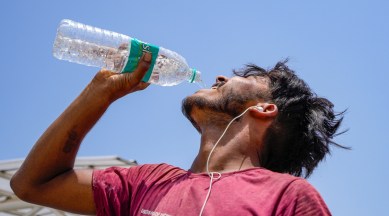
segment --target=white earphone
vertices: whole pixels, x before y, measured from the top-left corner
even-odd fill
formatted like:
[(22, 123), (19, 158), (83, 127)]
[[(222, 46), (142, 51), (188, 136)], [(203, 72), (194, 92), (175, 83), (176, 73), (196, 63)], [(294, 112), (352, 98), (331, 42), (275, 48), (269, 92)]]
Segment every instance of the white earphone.
[(261, 106), (260, 106), (254, 106), (252, 107), (261, 112), (264, 110)]
[(228, 129), (233, 122), (237, 119), (244, 115), (248, 110), (252, 108), (262, 112), (264, 111), (264, 108), (260, 106), (256, 105), (258, 106), (252, 106), (243, 111), (242, 113), (231, 120), (227, 126), (222, 134), (216, 142), (210, 152), (207, 159), (206, 166), (206, 170), (210, 178), (210, 184), (208, 190), (208, 192), (205, 199), (199, 214), (199, 216), (202, 216), (206, 204), (209, 198), (212, 188), (213, 181), (216, 180), (220, 179), (222, 176), (222, 174), (218, 172), (211, 172), (209, 169), (209, 162), (212, 154), (219, 142), (225, 134)]

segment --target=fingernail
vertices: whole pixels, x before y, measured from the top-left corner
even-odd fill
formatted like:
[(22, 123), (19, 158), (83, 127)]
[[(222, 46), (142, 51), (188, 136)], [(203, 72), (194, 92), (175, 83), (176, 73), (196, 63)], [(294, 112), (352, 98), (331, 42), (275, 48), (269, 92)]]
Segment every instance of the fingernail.
[(144, 57), (143, 57), (145, 61), (149, 62), (149, 60), (150, 62), (152, 57), (151, 53), (145, 52), (144, 55)]

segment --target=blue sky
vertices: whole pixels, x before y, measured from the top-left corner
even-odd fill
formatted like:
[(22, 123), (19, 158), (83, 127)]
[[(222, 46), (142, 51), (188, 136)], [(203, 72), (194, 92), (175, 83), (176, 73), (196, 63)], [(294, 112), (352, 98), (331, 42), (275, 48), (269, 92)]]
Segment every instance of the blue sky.
[[(237, 3), (222, 1), (104, 1), (15, 1), (1, 1), (0, 22), (2, 29), (0, 36), (2, 79), (0, 87), (1, 106), (0, 111), (0, 161), (25, 157), (31, 147), (48, 126), (84, 88), (98, 69), (61, 61), (54, 58), (51, 53), (57, 26), (61, 19), (66, 18), (118, 32), (176, 51), (184, 56), (190, 65), (202, 71), (204, 80), (210, 87), (217, 75), (231, 75), (231, 70), (243, 67), (247, 63), (255, 63), (267, 69), (283, 58), (290, 58), (290, 67), (309, 84), (318, 95), (330, 99), (338, 111), (348, 109), (342, 128), (350, 130), (335, 140), (340, 143), (352, 147), (352, 152), (334, 148), (331, 156), (327, 157), (309, 180), (320, 192), (334, 215), (382, 215), (386, 212), (389, 177), (386, 170), (389, 163), (389, 144), (385, 135), (388, 130), (388, 69), (387, 65), (389, 54), (389, 2), (381, 0), (357, 1), (330, 1), (315, 2), (306, 0), (296, 1), (241, 1)], [(183, 84), (174, 87), (151, 86), (144, 91), (130, 95), (114, 103), (85, 139), (79, 152), (79, 156), (116, 155), (129, 159), (135, 159), (140, 163), (156, 163), (165, 162), (188, 169), (197, 152), (200, 136), (181, 113), (181, 100), (198, 89), (197, 85)]]

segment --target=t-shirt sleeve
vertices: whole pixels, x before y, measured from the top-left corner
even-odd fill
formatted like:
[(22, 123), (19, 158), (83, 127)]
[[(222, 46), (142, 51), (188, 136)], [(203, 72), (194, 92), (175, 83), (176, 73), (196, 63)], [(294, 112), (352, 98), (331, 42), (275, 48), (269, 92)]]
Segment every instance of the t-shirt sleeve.
[(292, 182), (287, 188), (281, 200), (281, 205), (280, 212), (276, 215), (305, 216), (330, 216), (331, 214), (327, 206), (322, 198), (316, 189), (304, 179), (299, 179)]
[(127, 177), (130, 176), (130, 168), (126, 168), (112, 167), (102, 170), (95, 170), (93, 173), (93, 180), (92, 184), (94, 199), (96, 210), (96, 215), (128, 215), (129, 210), (131, 189), (130, 185), (128, 184)]
[(163, 179), (163, 173), (165, 173), (172, 169), (172, 166), (165, 164), (150, 164), (146, 165), (136, 166), (128, 168), (114, 167), (101, 170), (96, 170), (93, 172), (92, 185), (94, 200), (96, 208), (96, 215), (130, 215), (131, 211), (131, 205), (133, 204), (137, 194), (143, 193), (140, 189), (140, 185), (147, 185), (152, 184), (157, 180)]

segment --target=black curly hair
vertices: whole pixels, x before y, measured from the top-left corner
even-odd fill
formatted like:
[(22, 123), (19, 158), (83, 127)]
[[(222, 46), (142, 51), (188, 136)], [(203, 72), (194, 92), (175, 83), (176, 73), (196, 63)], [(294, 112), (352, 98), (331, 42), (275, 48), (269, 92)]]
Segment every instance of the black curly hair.
[(289, 69), (286, 64), (288, 60), (279, 62), (271, 70), (266, 70), (254, 64), (248, 64), (244, 69), (232, 71), (235, 75), (243, 77), (254, 76), (258, 76), (267, 78), (269, 82), (269, 98), (262, 98), (270, 102), (276, 104), (278, 108), (278, 114), (266, 133), (264, 145), (264, 149), (259, 155), (261, 166), (270, 170), (283, 173), (288, 173), (297, 176), (309, 177), (318, 164), (330, 151), (330, 144), (343, 148), (350, 149), (332, 141), (335, 136), (345, 132), (336, 133), (343, 119), (345, 111), (336, 114), (333, 109), (333, 104), (325, 98), (318, 97), (303, 80), (298, 77), (293, 70)]

